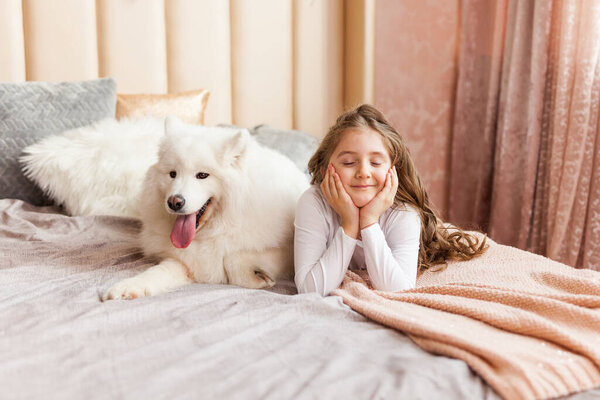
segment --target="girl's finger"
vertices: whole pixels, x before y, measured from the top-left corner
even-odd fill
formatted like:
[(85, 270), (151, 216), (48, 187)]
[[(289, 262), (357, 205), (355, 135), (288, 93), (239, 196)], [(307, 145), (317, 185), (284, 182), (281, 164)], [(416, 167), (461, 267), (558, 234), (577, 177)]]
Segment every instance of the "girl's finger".
[(387, 192), (388, 191), (391, 189), (392, 183), (392, 175), (390, 171), (388, 171), (386, 178), (385, 185), (384, 183), (384, 188)]
[(333, 197), (337, 199), (339, 196), (335, 184), (335, 172), (332, 171), (333, 168), (330, 164), (329, 176), (329, 180), (328, 185), (329, 183), (329, 189), (332, 196)]
[(393, 170), (392, 176), (393, 178), (393, 185), (394, 191), (396, 191), (398, 187), (399, 184), (398, 177), (396, 170), (396, 168), (394, 165)]
[(387, 198), (391, 196), (393, 196), (394, 189), (393, 188), (393, 173), (390, 171), (388, 174), (384, 188), (385, 192), (384, 196)]
[(393, 173), (391, 168), (390, 168), (387, 173), (387, 175), (385, 179), (385, 181), (386, 187), (389, 182), (390, 186), (393, 182)]
[(330, 178), (329, 171), (328, 169), (325, 173), (323, 180), (321, 183), (321, 189), (326, 199), (328, 199), (332, 196), (330, 196), (329, 185), (329, 183)]
[(336, 172), (334, 175), (335, 182), (335, 186), (339, 196), (342, 197), (342, 196), (345, 191), (338, 174)]
[(391, 173), (390, 175), (390, 180), (388, 185), (387, 188), (386, 198), (389, 198), (394, 196), (393, 179), (393, 177)]
[(390, 195), (392, 203), (393, 204), (395, 200), (397, 191), (398, 191), (398, 178), (396, 172), (395, 165), (392, 172), (392, 184), (390, 192)]

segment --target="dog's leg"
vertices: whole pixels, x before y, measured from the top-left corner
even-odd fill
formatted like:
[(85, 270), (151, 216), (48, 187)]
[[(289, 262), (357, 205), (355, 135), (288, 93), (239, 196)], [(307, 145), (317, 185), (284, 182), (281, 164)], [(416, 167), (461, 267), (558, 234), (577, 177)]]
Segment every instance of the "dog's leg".
[(288, 278), (293, 275), (293, 260), (283, 249), (270, 248), (259, 252), (257, 251), (244, 250), (226, 256), (224, 260), (224, 265), (229, 279), (229, 283), (234, 285), (256, 289), (272, 287), (277, 279), (284, 277)]
[(189, 283), (193, 282), (185, 265), (172, 259), (167, 259), (136, 276), (121, 281), (112, 286), (102, 297), (103, 301), (111, 299), (134, 299), (139, 297), (155, 295), (166, 292)]

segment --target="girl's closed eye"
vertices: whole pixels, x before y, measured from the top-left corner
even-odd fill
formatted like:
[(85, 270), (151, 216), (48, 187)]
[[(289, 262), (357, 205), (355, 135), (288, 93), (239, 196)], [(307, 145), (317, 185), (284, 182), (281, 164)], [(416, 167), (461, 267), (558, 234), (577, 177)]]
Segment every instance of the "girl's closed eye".
[(370, 159), (370, 161), (371, 165), (377, 167), (384, 165), (387, 162), (380, 157), (374, 157)]

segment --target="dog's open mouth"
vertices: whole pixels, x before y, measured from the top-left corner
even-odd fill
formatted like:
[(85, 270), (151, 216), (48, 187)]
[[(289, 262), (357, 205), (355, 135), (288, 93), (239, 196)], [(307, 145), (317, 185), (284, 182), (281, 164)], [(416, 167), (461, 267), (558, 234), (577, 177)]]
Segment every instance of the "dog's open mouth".
[(183, 215), (179, 215), (174, 222), (170, 238), (174, 246), (178, 248), (185, 248), (189, 246), (199, 228), (206, 218), (207, 210), (211, 204), (212, 198), (209, 198), (199, 210), (194, 213)]
[(200, 221), (205, 213), (207, 208), (210, 204), (211, 202), (211, 198), (209, 198), (205, 204), (196, 212), (196, 229), (200, 228), (199, 227)]

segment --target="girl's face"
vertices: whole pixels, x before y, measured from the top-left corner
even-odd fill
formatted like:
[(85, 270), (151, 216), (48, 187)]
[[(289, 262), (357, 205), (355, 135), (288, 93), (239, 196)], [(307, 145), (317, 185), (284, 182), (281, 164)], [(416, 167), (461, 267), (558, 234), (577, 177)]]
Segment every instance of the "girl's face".
[(380, 133), (370, 129), (353, 128), (344, 132), (340, 141), (331, 155), (330, 162), (335, 168), (345, 189), (356, 206), (360, 208), (369, 203), (382, 188), (385, 182), (386, 175), (391, 166), (391, 158), (385, 146)]

